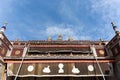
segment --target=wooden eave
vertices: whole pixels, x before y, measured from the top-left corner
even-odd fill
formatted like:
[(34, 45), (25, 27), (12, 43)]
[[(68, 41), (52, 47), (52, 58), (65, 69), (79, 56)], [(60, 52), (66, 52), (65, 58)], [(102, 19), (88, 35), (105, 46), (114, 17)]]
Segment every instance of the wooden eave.
[[(80, 62), (96, 62), (96, 59), (92, 56), (86, 57), (80, 56), (82, 57), (72, 57), (68, 56), (70, 57), (67, 56), (63, 57), (64, 56), (60, 57), (50, 56), (46, 57), (48, 56), (44, 57), (43, 56), (39, 57), (25, 57), (23, 63), (55, 63), (53, 62), (57, 63), (62, 62), (68, 63), (77, 62), (75, 63)], [(22, 60), (22, 58), (18, 57), (5, 57), (4, 59), (5, 63), (20, 63)], [(115, 62), (115, 61), (114, 57), (99, 57), (97, 58), (98, 62)]]
[(89, 45), (31, 45), (28, 47), (33, 47), (38, 48), (36, 47), (43, 48), (49, 47), (58, 48), (64, 48), (68, 47), (79, 48), (87, 48), (91, 46)]
[[(101, 44), (101, 41), (97, 41), (83, 40), (77, 40), (69, 41), (65, 40), (61, 41), (53, 40), (54, 41), (40, 40), (30, 40), (28, 41), (10, 41), (14, 44), (13, 45), (15, 44), (16, 46), (19, 42), (22, 46), (22, 44), (37, 45), (93, 45), (91, 44), (99, 45), (100, 42)], [(105, 41), (104, 40), (104, 42), (105, 42)]]
[(120, 40), (120, 32), (114, 36), (109, 42), (106, 46), (108, 46), (112, 44), (114, 44), (114, 43), (117, 39), (118, 35)]
[[(26, 59), (22, 62), (25, 63), (82, 63), (80, 62), (85, 63), (98, 63), (96, 62), (103, 63), (112, 63), (116, 61), (114, 60), (97, 60), (99, 61), (93, 60), (26, 60)], [(21, 63), (21, 60), (5, 60), (5, 63)]]

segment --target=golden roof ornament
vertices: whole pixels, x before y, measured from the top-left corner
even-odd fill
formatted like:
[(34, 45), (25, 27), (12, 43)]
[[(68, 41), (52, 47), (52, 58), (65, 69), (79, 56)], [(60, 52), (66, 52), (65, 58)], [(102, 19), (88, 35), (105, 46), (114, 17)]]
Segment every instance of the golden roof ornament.
[(60, 33), (58, 36), (58, 40), (61, 41), (62, 41), (62, 35)]
[(73, 41), (73, 38), (70, 36), (69, 35), (68, 41)]
[(19, 38), (16, 38), (17, 43), (19, 40)]
[(48, 38), (48, 41), (52, 41), (52, 37), (50, 35)]

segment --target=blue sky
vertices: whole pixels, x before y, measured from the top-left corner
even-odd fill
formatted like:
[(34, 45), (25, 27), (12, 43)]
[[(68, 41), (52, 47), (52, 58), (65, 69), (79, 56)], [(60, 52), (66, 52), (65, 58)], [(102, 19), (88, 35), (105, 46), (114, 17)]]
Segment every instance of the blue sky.
[(115, 35), (111, 25), (112, 24), (110, 24), (113, 20), (120, 30), (120, 0), (0, 0), (0, 25), (2, 26), (4, 22), (8, 22), (8, 24), (7, 28), (5, 32), (6, 36), (11, 40), (16, 40), (16, 38), (19, 38), (21, 40), (46, 40), (48, 36), (51, 36), (55, 41), (57, 38), (58, 34), (62, 34), (64, 40), (67, 40), (69, 36), (72, 36), (74, 40), (98, 40), (101, 38), (104, 40), (109, 40)]

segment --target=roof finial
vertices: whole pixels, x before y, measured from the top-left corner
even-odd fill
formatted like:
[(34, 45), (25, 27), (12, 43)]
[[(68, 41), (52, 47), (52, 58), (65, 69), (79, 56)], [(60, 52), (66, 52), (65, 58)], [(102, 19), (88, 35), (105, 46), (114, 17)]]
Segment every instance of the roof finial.
[(19, 42), (19, 38), (17, 38), (16, 41)]
[(62, 41), (62, 35), (60, 33), (58, 36), (58, 41)]
[(3, 26), (0, 28), (0, 32), (4, 32), (6, 29), (6, 27), (8, 23), (6, 21)]
[(47, 40), (50, 41), (52, 41), (52, 37), (50, 35)]
[(69, 35), (68, 41), (73, 41), (73, 38), (70, 36)]
[(111, 21), (112, 26), (114, 26), (116, 25), (112, 22)]
[(111, 23), (116, 34), (120, 33), (119, 32), (117, 26), (115, 26), (115, 25), (112, 21)]

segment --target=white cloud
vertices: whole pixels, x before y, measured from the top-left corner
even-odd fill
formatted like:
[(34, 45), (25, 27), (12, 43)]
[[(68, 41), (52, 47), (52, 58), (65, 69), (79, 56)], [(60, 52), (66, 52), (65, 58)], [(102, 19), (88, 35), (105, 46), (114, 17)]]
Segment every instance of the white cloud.
[(49, 36), (56, 36), (60, 34), (63, 35), (63, 38), (66, 39), (70, 36), (71, 36), (75, 39), (78, 39), (78, 37), (75, 32), (72, 28), (69, 28), (59, 27), (59, 25), (57, 26), (51, 26), (46, 28), (46, 35)]
[[(77, 24), (81, 24), (81, 22), (77, 15), (79, 14), (75, 12), (78, 10), (75, 10), (80, 8), (78, 7), (76, 9), (75, 5), (76, 7), (79, 3), (79, 6), (80, 6), (79, 2), (80, 3), (78, 0), (74, 1), (75, 0), (69, 0), (67, 1), (63, 0), (62, 2), (61, 0), (59, 7), (58, 6), (59, 13), (63, 19), (69, 21), (73, 22)], [(74, 3), (74, 4), (73, 5), (73, 3)]]
[[(77, 39), (77, 40), (79, 39), (82, 40), (83, 38), (85, 41), (86, 39), (99, 39), (99, 37), (102, 37), (107, 39), (111, 39), (111, 36), (113, 36), (114, 33), (112, 31), (110, 23), (112, 21), (115, 22), (118, 26), (120, 26), (120, 8), (119, 4), (120, 5), (120, 0), (90, 0), (90, 2), (93, 2), (90, 4), (89, 2), (86, 1), (88, 5), (84, 5), (85, 4), (85, 1), (82, 2), (81, 0), (76, 0), (75, 2), (74, 0), (63, 0), (58, 4), (58, 8), (56, 9), (56, 11), (59, 15), (58, 16), (61, 17), (61, 22), (58, 22), (58, 23), (54, 23), (55, 21), (54, 20), (50, 19), (50, 17), (45, 17), (45, 19), (48, 21), (48, 23), (47, 22), (43, 20), (43, 22), (42, 22), (42, 18), (39, 19), (36, 19), (36, 20), (39, 20), (37, 21), (38, 25), (34, 25), (38, 27), (33, 27), (35, 22), (36, 23), (35, 20), (34, 21), (32, 21), (32, 18), (30, 18), (31, 14), (28, 14), (28, 17), (25, 16), (24, 19), (20, 20), (21, 18), (18, 18), (16, 17), (16, 19), (18, 19), (19, 22), (17, 23), (16, 22), (18, 22), (15, 20), (15, 18), (12, 19), (8, 19), (11, 20), (11, 22), (13, 21), (16, 21), (15, 23), (9, 23), (12, 24), (11, 26), (9, 27), (9, 24), (8, 24), (8, 28), (6, 29), (10, 28), (9, 30), (7, 30), (7, 33), (9, 36), (12, 36), (10, 38), (12, 38), (12, 39), (15, 38), (19, 36), (21, 39), (24, 39), (24, 35), (26, 39), (28, 36), (31, 37), (32, 39), (44, 39), (45, 38), (46, 39), (46, 37), (51, 36), (56, 37), (58, 34), (62, 34), (64, 39), (68, 39), (69, 36), (72, 36), (76, 40)], [(4, 19), (6, 16), (11, 16), (11, 13), (13, 13), (12, 15), (16, 15), (13, 12), (15, 10), (16, 11), (17, 8), (14, 6), (17, 5), (19, 2), (18, 2), (16, 0), (17, 4), (14, 5), (14, 3), (13, 3), (15, 0), (3, 0), (3, 1), (0, 0), (2, 2), (0, 3), (0, 18), (1, 18), (1, 15)], [(91, 19), (87, 19), (92, 17), (94, 13), (98, 13), (95, 15), (95, 18), (96, 18), (96, 16), (100, 16), (100, 18), (102, 18), (102, 20), (100, 19), (101, 20), (100, 23), (95, 25), (91, 23), (94, 23), (94, 21), (90, 21)], [(25, 33), (20, 32), (22, 31), (22, 27), (28, 27), (23, 29), (24, 32), (27, 32), (27, 34)], [(23, 1), (25, 2), (25, 0), (22, 1), (21, 3), (21, 7), (23, 5), (24, 8), (24, 4), (22, 4), (23, 3)], [(91, 13), (89, 14), (90, 9), (91, 9), (91, 12), (93, 13), (92, 15)], [(1, 22), (0, 23), (3, 23), (4, 21), (0, 19)], [(44, 26), (39, 26), (39, 24), (45, 25)], [(91, 8), (86, 9), (86, 7), (90, 7), (91, 6)], [(90, 15), (90, 17), (89, 16), (87, 18), (86, 15)], [(86, 13), (84, 14), (84, 11), (89, 13)], [(29, 25), (26, 25), (27, 22)], [(23, 23), (23, 25), (19, 25)], [(15, 26), (13, 24), (17, 24)], [(49, 25), (49, 24), (53, 24), (53, 25)], [(97, 19), (96, 20), (99, 20), (99, 18)], [(95, 20), (95, 19), (92, 19), (92, 20)], [(47, 20), (48, 18), (49, 20)], [(67, 26), (65, 24), (67, 24)], [(46, 25), (48, 25), (47, 27)], [(16, 29), (16, 27), (18, 28)], [(9, 34), (12, 34), (12, 35)], [(13, 30), (13, 32), (12, 31)]]
[(92, 11), (100, 14), (102, 17), (104, 21), (112, 21), (110, 20), (117, 21), (117, 23), (119, 18), (120, 20), (120, 8), (119, 10), (120, 6), (119, 7), (120, 3), (120, 0), (92, 0)]
[(53, 27), (48, 27), (46, 30), (46, 31), (48, 35), (52, 35), (53, 36), (58, 34), (69, 35), (73, 35), (74, 33), (72, 29), (70, 28), (65, 28)]
[(100, 29), (102, 30), (99, 31), (102, 36), (107, 39), (111, 39), (114, 35), (114, 31), (113, 33), (112, 27), (110, 23), (112, 22), (116, 22), (115, 23), (120, 29), (120, 5), (119, 7), (120, 3), (120, 0), (94, 0), (90, 1), (92, 2), (91, 8), (92, 7), (91, 9), (92, 13), (95, 13), (100, 16), (100, 18), (99, 16), (100, 20), (103, 20), (99, 22), (101, 22), (101, 28)]
[[(68, 25), (67, 26), (63, 24), (59, 24), (59, 25), (52, 25), (52, 26), (47, 26), (46, 30), (45, 30), (46, 36), (52, 36), (55, 37), (60, 34), (63, 35), (63, 39), (67, 40), (69, 36), (70, 37), (71, 36), (74, 40), (77, 40), (80, 39), (80, 40), (88, 40), (88, 39), (91, 39), (91, 37), (88, 35), (87, 37), (85, 33), (82, 33), (82, 29), (79, 29), (79, 27), (78, 26), (77, 27), (72, 25)], [(79, 30), (81, 30), (79, 31)], [(82, 33), (82, 34), (81, 33)]]

